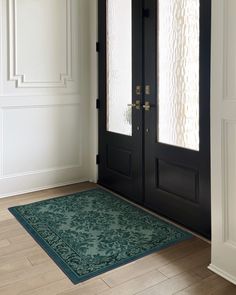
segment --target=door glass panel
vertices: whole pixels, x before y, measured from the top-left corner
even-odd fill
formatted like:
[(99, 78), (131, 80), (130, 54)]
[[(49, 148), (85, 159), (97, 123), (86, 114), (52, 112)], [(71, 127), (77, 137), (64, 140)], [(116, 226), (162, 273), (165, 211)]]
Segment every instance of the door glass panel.
[(199, 64), (200, 6), (199, 0), (159, 0), (158, 11), (158, 85), (158, 141), (166, 144), (199, 151)]
[(132, 135), (132, 108), (127, 105), (132, 103), (132, 0), (107, 0), (107, 130), (109, 131), (126, 135)]

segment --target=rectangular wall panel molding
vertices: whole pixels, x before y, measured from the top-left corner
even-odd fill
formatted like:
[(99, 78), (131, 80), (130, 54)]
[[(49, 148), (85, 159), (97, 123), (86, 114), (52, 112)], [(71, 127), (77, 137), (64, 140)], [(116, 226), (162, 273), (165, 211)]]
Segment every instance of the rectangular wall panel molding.
[[(8, 29), (9, 51), (9, 80), (16, 81), (16, 87), (37, 88), (41, 87), (45, 88), (50, 87), (66, 87), (67, 81), (72, 80), (72, 0), (66, 0), (36, 1), (28, 0), (8, 0)], [(49, 64), (51, 66), (49, 71)]]
[[(78, 64), (78, 59), (82, 58), (81, 54), (87, 55), (88, 48), (84, 50), (85, 43), (79, 42), (84, 38), (89, 39), (84, 30), (83, 32), (84, 22), (88, 21), (88, 4), (84, 0), (80, 1), (70, 0), (53, 0), (49, 1), (45, 0), (36, 1), (30, 0), (0, 0), (1, 36), (0, 42), (2, 55), (1, 67), (2, 75), (2, 80), (0, 86), (0, 96), (9, 95), (30, 95), (35, 94), (39, 95), (80, 93), (79, 83), (78, 83), (83, 70), (83, 63), (86, 59), (81, 59), (82, 64)], [(87, 11), (83, 14), (85, 8)]]
[(224, 167), (223, 168), (223, 180), (222, 178), (223, 186), (223, 197), (224, 203), (223, 210), (224, 210), (223, 214), (224, 226), (223, 231), (224, 241), (230, 245), (236, 248), (236, 230), (235, 232), (236, 224), (236, 219), (235, 215), (236, 201), (235, 195), (236, 187), (235, 181), (236, 169), (236, 159), (235, 155), (236, 145), (236, 120), (234, 121), (227, 120), (223, 120), (222, 125), (222, 146)]

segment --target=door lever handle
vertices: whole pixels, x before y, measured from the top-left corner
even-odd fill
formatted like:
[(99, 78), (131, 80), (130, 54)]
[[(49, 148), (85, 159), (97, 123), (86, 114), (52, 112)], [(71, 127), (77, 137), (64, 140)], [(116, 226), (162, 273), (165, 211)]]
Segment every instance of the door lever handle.
[(142, 109), (141, 108), (141, 101), (140, 100), (136, 100), (136, 102), (131, 104), (128, 104), (129, 107), (132, 107), (137, 109), (138, 110)]
[(151, 107), (149, 100), (148, 102), (147, 100), (143, 106), (144, 110), (146, 111), (150, 111)]

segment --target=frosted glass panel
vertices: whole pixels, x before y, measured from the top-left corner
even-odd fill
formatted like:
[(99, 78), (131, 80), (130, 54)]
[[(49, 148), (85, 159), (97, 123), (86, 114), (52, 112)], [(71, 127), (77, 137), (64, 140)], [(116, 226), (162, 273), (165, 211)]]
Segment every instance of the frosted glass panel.
[(132, 103), (132, 0), (107, 0), (107, 130), (109, 131), (126, 135), (132, 135), (132, 108), (127, 105)]
[(158, 37), (158, 66), (159, 70), (158, 85), (158, 134), (159, 142), (194, 150), (199, 150), (199, 43), (200, 21), (200, 7), (199, 0), (159, 0), (158, 15), (158, 26), (159, 30)]

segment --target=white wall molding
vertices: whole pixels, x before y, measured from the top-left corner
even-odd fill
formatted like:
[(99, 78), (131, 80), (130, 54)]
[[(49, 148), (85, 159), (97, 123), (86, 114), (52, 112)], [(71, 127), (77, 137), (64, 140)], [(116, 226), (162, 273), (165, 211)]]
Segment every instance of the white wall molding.
[(223, 219), (222, 230), (222, 241), (225, 242), (229, 239), (228, 228), (229, 223), (228, 216), (228, 185), (227, 181), (228, 177), (227, 178), (228, 168), (228, 156), (227, 152), (228, 146), (227, 140), (228, 138), (228, 121), (226, 120), (222, 120), (222, 158), (221, 160), (223, 164), (222, 167), (222, 199), (223, 197), (222, 206), (222, 215)]
[(41, 95), (27, 96), (23, 95), (19, 96), (0, 96), (0, 108), (23, 107), (27, 108), (28, 107), (46, 107), (64, 105), (64, 106), (69, 105), (81, 105), (82, 108), (87, 103), (85, 103), (83, 98), (81, 95), (77, 94), (55, 95), (51, 95), (47, 94), (49, 95)]
[(236, 58), (235, 54), (236, 46), (236, 0), (214, 0), (212, 3), (212, 41), (211, 98), (211, 171), (212, 176), (211, 183), (211, 188), (212, 200), (211, 204), (212, 210), (212, 255), (210, 269), (219, 275), (236, 284), (236, 218), (235, 210), (236, 206), (236, 152), (236, 84)]
[[(230, 179), (231, 173), (230, 164), (231, 166), (232, 156), (233, 156), (230, 152), (231, 147), (233, 138), (232, 134), (230, 134), (230, 130), (235, 129), (236, 131), (236, 120), (227, 120), (223, 119), (222, 122), (222, 161), (223, 165), (222, 170), (222, 207), (223, 225), (222, 227), (223, 231), (222, 235), (223, 239), (223, 242), (232, 247), (236, 248), (236, 239), (234, 242), (230, 236), (230, 230), (231, 226), (230, 221), (231, 216), (230, 212), (231, 200), (232, 196), (230, 193), (230, 186), (232, 185)], [(236, 144), (236, 137), (235, 142)]]
[(236, 220), (232, 214), (232, 208), (235, 208), (236, 201), (234, 201), (235, 195), (234, 191), (236, 190), (236, 186), (234, 184), (234, 179), (236, 172), (236, 168), (234, 165), (236, 164), (236, 160), (234, 159), (235, 155), (236, 143), (236, 120), (222, 119), (222, 161), (223, 165), (222, 174), (222, 203), (223, 215), (222, 213), (223, 219), (223, 242), (227, 245), (236, 249), (236, 237), (235, 233), (232, 237), (232, 233), (234, 233), (235, 228), (234, 223)]
[(66, 47), (66, 57), (65, 55), (66, 67), (65, 72), (57, 74), (61, 78), (57, 81), (36, 81), (32, 80), (23, 73), (18, 73), (18, 55), (17, 40), (18, 36), (17, 31), (17, 5), (19, 0), (8, 0), (8, 18), (9, 22), (8, 27), (9, 53), (9, 81), (15, 81), (17, 88), (54, 88), (67, 87), (67, 81), (73, 81), (72, 74), (72, 5), (71, 0), (64, 0), (66, 4), (65, 15), (66, 13), (66, 38), (67, 42)]
[(21, 173), (16, 174), (4, 175), (4, 173), (2, 177), (0, 177), (1, 180), (3, 180), (15, 178), (17, 178), (25, 176), (30, 176), (34, 175), (34, 176), (38, 174), (42, 174), (46, 173), (59, 171), (62, 170), (75, 169), (83, 167), (81, 162), (76, 163), (78, 164), (73, 165), (52, 167), (47, 169), (37, 170), (29, 171)]
[(1, 110), (14, 109), (21, 109), (28, 108), (32, 109), (37, 108), (41, 109), (42, 108), (47, 108), (62, 107), (62, 108), (66, 106), (73, 106), (78, 107), (84, 104), (82, 103), (84, 102), (75, 101), (77, 102), (71, 102), (65, 101), (67, 102), (57, 103), (50, 103), (34, 104), (29, 105), (27, 104), (21, 103), (23, 104), (5, 104), (1, 106), (1, 104), (0, 103), (0, 108)]
[[(16, 187), (11, 193), (4, 193), (4, 192), (0, 194), (0, 199), (9, 197), (22, 195), (28, 193), (45, 190), (48, 189), (70, 185), (71, 185), (88, 181), (88, 180), (87, 176), (86, 178), (82, 176), (74, 179), (75, 180), (61, 181), (59, 183), (59, 181), (52, 184), (45, 185), (46, 179), (47, 176), (41, 177), (42, 182), (37, 183), (37, 186), (36, 186), (32, 189), (24, 188), (26, 187), (19, 184)], [(16, 182), (12, 183), (12, 180), (8, 185), (12, 184), (16, 186)], [(37, 182), (37, 178), (36, 181)]]

